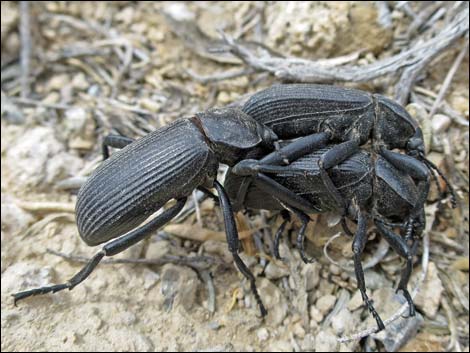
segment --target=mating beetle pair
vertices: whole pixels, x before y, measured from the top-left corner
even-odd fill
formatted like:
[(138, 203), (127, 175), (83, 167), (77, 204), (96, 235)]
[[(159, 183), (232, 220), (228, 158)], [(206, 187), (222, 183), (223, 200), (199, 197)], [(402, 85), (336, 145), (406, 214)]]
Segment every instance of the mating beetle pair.
[[(341, 191), (334, 185), (337, 180), (326, 171), (348, 160), (352, 163), (357, 153), (365, 159), (365, 168), (370, 169), (373, 165), (371, 158), (362, 155), (358, 147), (369, 139), (371, 129), (375, 132), (374, 141), (386, 147), (378, 149), (393, 168), (393, 173), (405, 169), (396, 179), (401, 182), (410, 176), (418, 181), (411, 209), (407, 205), (408, 220), (401, 222), (411, 229), (416, 228), (429, 187), (429, 175), (415, 157), (424, 159), (420, 129), (404, 110), (394, 103), (389, 107), (385, 98), (372, 99), (365, 93), (328, 86), (288, 85), (285, 90), (269, 89), (256, 95), (241, 110), (229, 108), (210, 110), (188, 119), (181, 119), (146, 136), (138, 141), (116, 136), (105, 139), (103, 155), (108, 156), (107, 146), (122, 148), (103, 163), (82, 187), (77, 197), (76, 216), (80, 235), (87, 244), (94, 246), (110, 240), (89, 262), (86, 266), (66, 283), (34, 289), (14, 294), (15, 302), (30, 296), (73, 288), (88, 277), (104, 256), (113, 256), (145, 238), (176, 216), (183, 207), (187, 198), (196, 187), (204, 190), (215, 187), (223, 213), (228, 245), (238, 269), (248, 279), (263, 316), (266, 311), (257, 291), (254, 277), (238, 255), (239, 243), (230, 200), (224, 188), (216, 179), (219, 162), (233, 167), (232, 172), (250, 181), (252, 176), (268, 169), (274, 174), (283, 174), (282, 164), (302, 158), (316, 158), (319, 167), (317, 171), (327, 193), (323, 200), (334, 202), (346, 217), (348, 208)], [(289, 183), (283, 188), (275, 181), (277, 190), (287, 191), (289, 207), (302, 212), (321, 211), (312, 206)], [(137, 227), (147, 218), (174, 198), (175, 204), (144, 225)], [(359, 211), (354, 217), (358, 222), (358, 233), (364, 233), (366, 216)], [(277, 140), (307, 135), (280, 148), (275, 148)], [(392, 152), (386, 148), (405, 147), (412, 157)], [(361, 198), (365, 197), (358, 183), (351, 190)], [(330, 142), (345, 141), (320, 153)], [(358, 236), (358, 245), (361, 250), (365, 243), (365, 236)], [(261, 177), (263, 185), (270, 185), (274, 179)], [(289, 104), (296, 91), (302, 99)], [(394, 128), (404, 126), (403, 121), (407, 123), (406, 134)], [(376, 192), (369, 184), (365, 184), (366, 193)], [(366, 205), (356, 198), (357, 211)], [(382, 125), (376, 112), (384, 115)], [(288, 107), (288, 111), (270, 109)], [(384, 224), (379, 220), (375, 224), (380, 228)], [(246, 188), (245, 192), (249, 201), (250, 191)], [(394, 236), (393, 241), (400, 242), (401, 238)], [(405, 296), (407, 279), (403, 281)], [(359, 282), (363, 296), (366, 291)], [(361, 167), (353, 172), (363, 173)], [(375, 164), (375, 174), (380, 177)], [(386, 229), (385, 236), (392, 237)], [(410, 201), (404, 196), (401, 201)], [(382, 113), (380, 103), (384, 101)]]

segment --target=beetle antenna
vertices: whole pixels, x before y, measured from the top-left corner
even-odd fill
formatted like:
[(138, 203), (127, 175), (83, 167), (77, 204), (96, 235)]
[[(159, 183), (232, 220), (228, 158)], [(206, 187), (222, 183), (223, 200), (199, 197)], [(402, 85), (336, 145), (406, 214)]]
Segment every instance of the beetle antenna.
[(452, 208), (456, 208), (457, 206), (457, 200), (456, 196), (455, 191), (451, 184), (448, 180), (435, 164), (430, 161), (423, 156), (421, 156), (423, 160), (423, 161), (428, 167), (431, 171), (433, 170), (437, 172), (439, 176), (443, 179), (446, 185), (447, 189), (451, 196), (450, 199), (452, 207)]

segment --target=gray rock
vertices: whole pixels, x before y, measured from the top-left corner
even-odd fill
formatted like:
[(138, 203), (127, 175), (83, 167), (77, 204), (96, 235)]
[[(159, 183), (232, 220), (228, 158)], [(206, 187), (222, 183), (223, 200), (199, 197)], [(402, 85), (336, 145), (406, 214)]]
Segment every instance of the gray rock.
[(439, 133), (443, 132), (447, 130), (451, 123), (451, 119), (447, 116), (442, 114), (435, 114), (432, 119), (431, 125), (433, 130), (435, 133)]
[(10, 177), (15, 180), (15, 185), (25, 187), (38, 186), (42, 184), (50, 184), (60, 179), (74, 175), (82, 168), (83, 162), (81, 159), (66, 152), (63, 144), (56, 139), (54, 129), (47, 127), (35, 127), (27, 131), (13, 142), (6, 154), (5, 160), (10, 166)]
[(323, 318), (324, 320), (324, 315), (321, 313), (317, 307), (312, 305), (310, 308), (310, 315), (311, 319), (318, 323), (322, 322)]
[(16, 205), (15, 200), (12, 196), (2, 194), (1, 205), (1, 225), (2, 229), (13, 235), (17, 235), (19, 233), (23, 231), (34, 221), (34, 217), (32, 215)]
[(6, 269), (2, 274), (1, 287), (1, 291), (9, 294), (23, 290), (33, 288), (40, 287), (52, 284), (54, 271), (51, 267), (47, 266), (38, 268), (37, 266), (27, 262), (17, 262)]
[(153, 271), (147, 268), (146, 267), (143, 271), (144, 288), (147, 290), (151, 288), (156, 285), (160, 278), (160, 275)]
[(287, 314), (288, 307), (286, 299), (278, 287), (265, 278), (261, 278), (258, 282), (258, 289), (268, 312), (266, 320), (270, 325), (275, 326), (280, 325), (283, 321)]
[(331, 324), (334, 331), (338, 336), (348, 333), (352, 331), (357, 328), (357, 323), (355, 318), (347, 308), (343, 308), (339, 313), (331, 318)]
[(198, 287), (200, 282), (196, 273), (189, 268), (176, 266), (172, 264), (167, 264), (162, 268), (161, 283), (161, 290), (164, 297), (163, 308), (169, 311), (174, 307), (180, 305), (186, 310), (190, 310), (194, 305), (196, 298)]
[(260, 341), (266, 341), (269, 337), (269, 332), (265, 327), (261, 328), (256, 332), (257, 336)]
[(274, 342), (269, 345), (269, 351), (274, 352), (292, 352), (293, 350), (293, 348), (292, 343), (286, 340), (280, 340)]
[(315, 348), (315, 337), (313, 334), (309, 333), (307, 333), (303, 339), (300, 344), (302, 351), (313, 351)]
[(323, 330), (319, 332), (316, 336), (315, 343), (315, 351), (318, 352), (334, 352), (338, 350), (339, 344), (337, 340), (337, 336), (328, 329), (329, 330)]
[(336, 301), (336, 296), (330, 294), (321, 297), (318, 299), (315, 305), (322, 315), (326, 315), (334, 306)]
[(420, 313), (415, 313), (417, 314), (413, 317), (406, 318), (402, 317), (391, 323), (386, 327), (386, 329), (376, 334), (371, 335), (373, 338), (381, 342), (384, 346), (387, 352), (396, 352), (406, 343), (413, 337), (415, 336), (420, 328), (424, 323), (424, 319)]
[(289, 271), (287, 268), (283, 268), (279, 266), (278, 266), (272, 262), (271, 262), (266, 266), (265, 273), (266, 277), (271, 280), (276, 280), (278, 279), (289, 275)]
[(301, 276), (305, 281), (305, 287), (307, 291), (310, 291), (314, 289), (318, 286), (320, 279), (320, 273), (321, 265), (318, 263), (310, 263), (304, 265), (301, 272)]
[(431, 261), (429, 264), (426, 278), (417, 295), (414, 301), (415, 305), (423, 311), (425, 315), (431, 319), (433, 319), (436, 317), (439, 306), (444, 288), (440, 279), (438, 275), (438, 271), (435, 264)]
[(221, 257), (226, 263), (230, 263), (233, 261), (233, 257), (229, 250), (228, 249), (227, 244), (228, 243), (215, 240), (206, 240), (201, 246), (202, 250), (206, 253), (216, 255)]

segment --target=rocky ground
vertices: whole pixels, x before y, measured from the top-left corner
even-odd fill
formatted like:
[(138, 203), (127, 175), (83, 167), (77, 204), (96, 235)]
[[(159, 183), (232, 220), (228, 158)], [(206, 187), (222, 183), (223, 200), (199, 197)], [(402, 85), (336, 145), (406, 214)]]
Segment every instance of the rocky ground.
[[(257, 284), (270, 315), (261, 320), (248, 284), (234, 267), (224, 239), (220, 210), (209, 200), (199, 201), (196, 213), (193, 207), (174, 223), (115, 258), (149, 260), (154, 264), (101, 264), (91, 277), (72, 291), (32, 298), (14, 305), (11, 293), (34, 287), (66, 281), (81, 268), (79, 260), (65, 259), (50, 251), (89, 258), (97, 251), (84, 245), (78, 235), (73, 214), (77, 188), (100, 161), (100, 140), (110, 132), (137, 138), (179, 117), (214, 106), (223, 106), (278, 81), (273, 75), (244, 67), (239, 59), (226, 51), (226, 44), (219, 39), (221, 30), (243, 43), (262, 42), (271, 54), (314, 60), (341, 57), (336, 64), (369, 65), (396, 54), (411, 42), (443, 27), (452, 5), (407, 2), (403, 5), (350, 2), (199, 2), (195, 3), (75, 2), (36, 2), (21, 10), (17, 2), (1, 2), (2, 119), (1, 124), (1, 351), (59, 350), (76, 351), (156, 350), (187, 351), (293, 351), (468, 351), (469, 254), (468, 249), (468, 180), (469, 56), (463, 38), (439, 54), (418, 75), (410, 93), (408, 110), (419, 119), (426, 133), (429, 158), (443, 170), (457, 190), (459, 207), (453, 211), (447, 202), (437, 203), (437, 190), (432, 190), (426, 210), (428, 247), (423, 243), (417, 257), (410, 287), (421, 289), (415, 300), (418, 312), (415, 318), (400, 318), (387, 326), (385, 331), (360, 340), (345, 340), (376, 323), (363, 306), (351, 263), (351, 240), (340, 234), (337, 215), (315, 216), (309, 231), (308, 251), (318, 262), (304, 265), (289, 236), (280, 247), (284, 263), (271, 258), (272, 236), (282, 220), (276, 213), (254, 212), (238, 215), (239, 230), (243, 238), (243, 259), (257, 276)], [(404, 299), (393, 291), (404, 264), (371, 229), (365, 257), (366, 283), (379, 314), (386, 320), (400, 309)], [(392, 74), (362, 83), (340, 83), (394, 97), (397, 78)], [(446, 89), (438, 110), (429, 115), (443, 85)], [(294, 235), (299, 226), (295, 221), (288, 230)], [(454, 65), (455, 71), (449, 84), (445, 82)]]

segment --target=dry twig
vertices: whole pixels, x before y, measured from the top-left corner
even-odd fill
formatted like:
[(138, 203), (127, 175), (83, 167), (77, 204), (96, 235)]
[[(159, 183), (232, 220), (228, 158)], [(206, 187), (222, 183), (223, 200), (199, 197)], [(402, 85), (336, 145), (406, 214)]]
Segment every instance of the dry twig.
[(21, 15), (20, 26), (21, 48), (20, 60), (21, 64), (21, 97), (24, 98), (28, 97), (30, 92), (29, 80), (30, 76), (31, 44), (30, 17), (30, 1), (20, 1), (20, 11)]
[(260, 56), (255, 53), (226, 34), (222, 33), (224, 39), (233, 54), (238, 57), (248, 66), (258, 71), (268, 71), (279, 79), (300, 82), (309, 82), (324, 83), (338, 81), (360, 82), (369, 81), (385, 75), (395, 74), (402, 70), (401, 78), (396, 88), (398, 102), (405, 102), (412, 86), (417, 76), (426, 65), (432, 60), (463, 36), (469, 32), (469, 13), (468, 4), (462, 4), (463, 9), (457, 14), (453, 20), (432, 38), (420, 43), (412, 44), (409, 49), (391, 57), (363, 66), (349, 65), (337, 66), (334, 70), (321, 64), (317, 61), (313, 61), (295, 58), (280, 58), (266, 55)]

